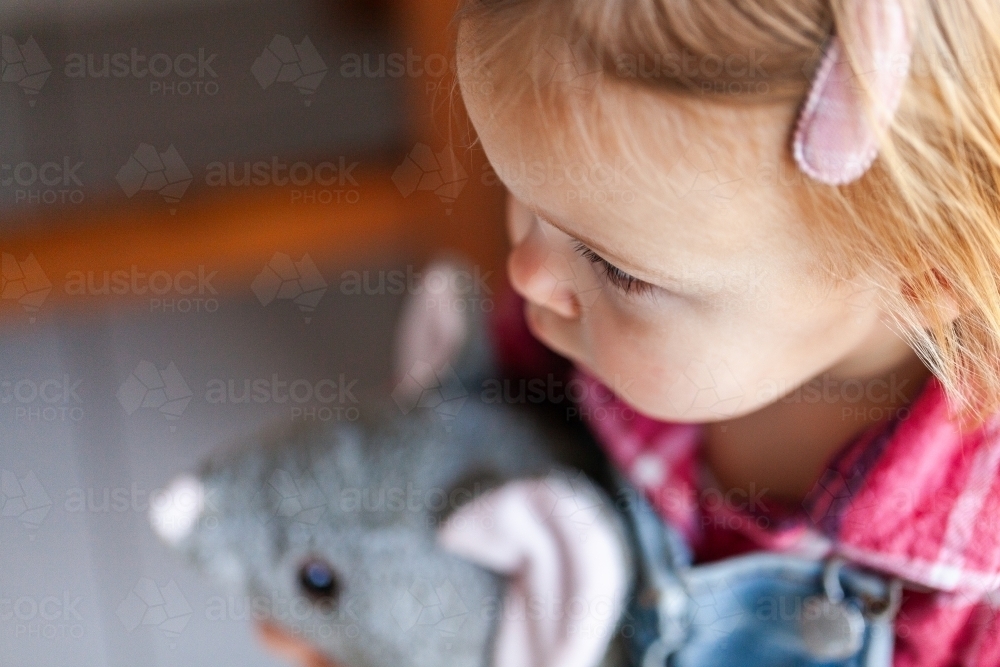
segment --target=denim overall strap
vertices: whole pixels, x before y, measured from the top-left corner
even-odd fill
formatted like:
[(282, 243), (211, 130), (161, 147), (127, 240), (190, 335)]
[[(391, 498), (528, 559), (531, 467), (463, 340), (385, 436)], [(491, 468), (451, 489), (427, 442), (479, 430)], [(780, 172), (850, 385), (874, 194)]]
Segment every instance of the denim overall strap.
[(690, 568), (692, 556), (682, 536), (663, 521), (638, 490), (620, 475), (616, 475), (618, 503), (627, 521), (633, 549), (635, 579), (634, 588), (622, 622), (621, 633), (629, 650), (629, 667), (663, 666), (667, 656), (681, 646), (685, 640), (686, 630), (682, 621), (689, 596), (684, 582), (679, 575)]
[(619, 500), (630, 525), (635, 556), (636, 583), (620, 631), (629, 649), (630, 667), (754, 667), (773, 664), (791, 667), (887, 667), (892, 664), (893, 620), (901, 598), (901, 582), (854, 567), (837, 557), (819, 560), (769, 552), (757, 552), (700, 565), (691, 565), (691, 554), (682, 537), (659, 517), (642, 496), (625, 482), (619, 482)]

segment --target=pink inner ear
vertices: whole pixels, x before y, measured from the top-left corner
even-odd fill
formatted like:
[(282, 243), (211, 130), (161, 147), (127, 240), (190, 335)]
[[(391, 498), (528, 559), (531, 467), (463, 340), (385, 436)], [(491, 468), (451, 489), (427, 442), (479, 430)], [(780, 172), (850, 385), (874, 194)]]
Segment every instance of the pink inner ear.
[(603, 657), (623, 609), (628, 583), (628, 561), (621, 534), (588, 484), (553, 475), (541, 480), (517, 480), (487, 493), (456, 512), (439, 531), (439, 541), (446, 550), (508, 577), (496, 633), (492, 667), (595, 667)]
[(858, 74), (871, 85), (873, 109), (868, 109), (868, 100), (861, 82), (848, 64), (840, 37), (832, 37), (816, 73), (808, 97), (800, 115), (793, 141), (793, 155), (800, 169), (815, 180), (831, 185), (847, 184), (861, 177), (877, 157), (879, 135), (892, 123), (909, 70), (912, 46), (904, 12), (900, 0), (855, 0), (854, 18), (860, 43), (856, 45)]

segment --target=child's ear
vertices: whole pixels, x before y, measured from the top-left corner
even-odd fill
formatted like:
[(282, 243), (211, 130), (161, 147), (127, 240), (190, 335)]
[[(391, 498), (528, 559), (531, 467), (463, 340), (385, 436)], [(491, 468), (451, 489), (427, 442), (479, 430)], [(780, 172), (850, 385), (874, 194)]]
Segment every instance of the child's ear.
[(900, 291), (905, 302), (918, 314), (920, 327), (929, 328), (933, 323), (928, 313), (936, 313), (935, 319), (950, 323), (954, 321), (963, 314), (958, 295), (953, 284), (939, 270), (933, 269), (921, 276), (920, 281), (902, 279)]

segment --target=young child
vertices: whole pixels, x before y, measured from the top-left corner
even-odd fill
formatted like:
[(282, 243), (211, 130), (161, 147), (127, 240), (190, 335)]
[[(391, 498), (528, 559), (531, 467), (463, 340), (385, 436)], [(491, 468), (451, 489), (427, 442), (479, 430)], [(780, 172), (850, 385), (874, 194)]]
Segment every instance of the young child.
[[(987, 0), (471, 0), (459, 14), (458, 75), (465, 104), (492, 166), (509, 191), (510, 282), (523, 299), (526, 322), (536, 339), (573, 362), (579, 373), (575, 398), (614, 462), (646, 495), (661, 517), (683, 533), (701, 563), (762, 549), (824, 558), (833, 554), (905, 582), (893, 657), (895, 666), (1000, 665), (1000, 633), (994, 592), (1000, 584), (1000, 443), (995, 416), (1000, 409), (1000, 66), (1000, 4)], [(500, 346), (509, 358), (533, 354), (507, 338)]]
[(994, 607), (1000, 579), (1000, 451), (995, 416), (1000, 408), (1000, 35), (1000, 5), (990, 0), (750, 0), (482, 0), (469, 3), (459, 17), (458, 74), (466, 106), (492, 165), (509, 190), (509, 279), (524, 301), (528, 328), (543, 344), (571, 360), (586, 380), (581, 409), (617, 465), (646, 495), (662, 517), (683, 532), (701, 563), (760, 549), (842, 558), (904, 581), (903, 603), (896, 619), (895, 666), (1000, 665), (1000, 629)]

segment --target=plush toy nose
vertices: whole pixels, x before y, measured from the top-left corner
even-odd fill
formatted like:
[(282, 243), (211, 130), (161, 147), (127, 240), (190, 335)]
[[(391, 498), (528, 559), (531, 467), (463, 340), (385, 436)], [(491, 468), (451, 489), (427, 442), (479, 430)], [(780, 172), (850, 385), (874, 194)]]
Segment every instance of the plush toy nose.
[(159, 537), (171, 546), (175, 546), (189, 534), (203, 512), (205, 505), (205, 489), (201, 481), (188, 473), (174, 479), (163, 492), (151, 500), (150, 513), (150, 523)]

